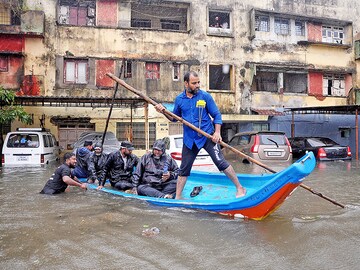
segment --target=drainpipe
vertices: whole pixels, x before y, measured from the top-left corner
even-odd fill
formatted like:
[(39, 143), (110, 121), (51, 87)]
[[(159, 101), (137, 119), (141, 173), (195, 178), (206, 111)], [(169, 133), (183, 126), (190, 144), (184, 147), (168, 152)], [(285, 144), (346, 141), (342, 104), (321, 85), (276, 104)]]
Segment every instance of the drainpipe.
[(356, 160), (360, 159), (359, 158), (359, 151), (358, 146), (359, 148), (359, 142), (358, 142), (359, 140), (358, 135), (359, 137), (358, 126), (358, 109), (356, 109), (355, 114), (355, 129), (356, 135), (355, 133), (356, 139)]
[(294, 110), (292, 113), (291, 131), (291, 137), (295, 137), (295, 130), (294, 115)]

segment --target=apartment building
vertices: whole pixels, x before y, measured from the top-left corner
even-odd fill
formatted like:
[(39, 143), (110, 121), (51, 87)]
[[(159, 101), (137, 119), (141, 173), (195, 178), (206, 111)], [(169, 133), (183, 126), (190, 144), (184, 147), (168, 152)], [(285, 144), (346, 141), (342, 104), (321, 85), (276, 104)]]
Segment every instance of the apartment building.
[[(0, 0), (0, 83), (4, 88), (17, 90), (18, 97), (28, 112), (34, 115), (34, 126), (43, 123), (57, 135), (64, 149), (82, 131), (93, 130), (100, 131), (104, 129), (109, 107), (100, 105), (102, 99), (110, 100), (114, 93), (115, 83), (105, 74), (111, 72), (155, 100), (163, 103), (170, 108), (174, 99), (183, 89), (182, 77), (187, 70), (192, 69), (199, 73), (202, 87), (214, 97), (223, 115), (223, 137), (226, 142), (237, 131), (249, 129), (270, 129), (270, 121), (290, 107), (346, 105), (350, 102), (356, 103), (358, 52), (357, 40), (360, 26), (355, 12), (360, 6), (356, 0), (338, 1), (283, 1), (235, 1), (225, 0), (221, 1), (99, 0), (23, 0), (19, 6), (10, 5)], [(181, 132), (181, 125), (170, 122), (121, 86), (115, 97), (124, 101), (113, 110), (109, 125), (109, 131), (113, 131), (120, 140), (131, 138), (137, 148), (145, 150), (157, 138)], [(54, 102), (36, 102), (40, 99)]]

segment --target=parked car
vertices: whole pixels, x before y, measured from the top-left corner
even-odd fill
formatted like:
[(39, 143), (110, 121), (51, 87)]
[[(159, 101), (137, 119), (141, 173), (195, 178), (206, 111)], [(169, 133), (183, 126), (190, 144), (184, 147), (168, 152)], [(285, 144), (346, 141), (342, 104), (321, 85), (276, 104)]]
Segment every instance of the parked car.
[[(166, 151), (177, 163), (180, 168), (182, 157), (183, 137), (182, 133), (177, 135), (171, 135), (167, 137), (164, 137), (163, 139), (166, 145)], [(207, 152), (203, 149), (201, 149), (196, 158), (194, 162), (193, 166), (197, 167), (202, 166), (215, 166), (211, 158)]]
[[(103, 132), (83, 132), (79, 137), (77, 141), (73, 144), (73, 150), (75, 153), (78, 148), (83, 147), (85, 141), (92, 141), (93, 145), (97, 143), (101, 143), (102, 142)], [(105, 138), (103, 146), (103, 152), (107, 154), (120, 149), (120, 143), (113, 132), (107, 132), (105, 136)]]
[(18, 128), (16, 131), (7, 133), (2, 150), (2, 164), (6, 166), (39, 165), (47, 164), (54, 161), (59, 160), (60, 149), (59, 144), (52, 133), (48, 129), (42, 128)]
[(299, 158), (303, 156), (307, 151), (312, 151), (318, 160), (324, 161), (341, 160), (351, 160), (352, 158), (351, 150), (349, 146), (342, 146), (337, 143), (330, 138), (322, 137), (292, 137), (294, 138), (289, 138), (289, 140), (293, 150), (293, 154), (294, 158)]
[[(233, 147), (240, 151), (246, 155), (262, 163), (277, 162), (289, 164), (292, 162), (292, 150), (289, 142), (284, 132), (260, 131), (252, 131), (248, 132), (243, 132), (235, 134), (231, 139), (228, 144)], [(246, 157), (241, 157), (237, 154), (227, 148), (222, 149), (225, 159), (232, 163), (240, 161), (244, 163), (251, 163)]]

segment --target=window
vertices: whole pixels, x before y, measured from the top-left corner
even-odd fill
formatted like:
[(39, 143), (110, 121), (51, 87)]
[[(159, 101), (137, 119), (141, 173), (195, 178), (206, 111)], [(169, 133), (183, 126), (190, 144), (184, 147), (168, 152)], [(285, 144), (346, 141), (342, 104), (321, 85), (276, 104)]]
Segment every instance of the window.
[(340, 135), (341, 138), (350, 138), (351, 130), (351, 128), (349, 127), (339, 127)]
[(126, 60), (124, 63), (124, 78), (131, 78), (132, 76), (132, 61)]
[(179, 81), (180, 71), (180, 64), (174, 63), (173, 66), (173, 81)]
[(145, 65), (146, 72), (145, 73), (145, 78), (148, 79), (152, 80), (156, 80), (160, 79), (160, 63), (148, 62)]
[(344, 28), (342, 27), (323, 26), (322, 26), (322, 41), (325, 42), (330, 43), (334, 43), (343, 44), (344, 40)]
[[(211, 90), (227, 90), (227, 91), (231, 90), (231, 76), (232, 72), (231, 71), (232, 67), (229, 65), (210, 65), (209, 68), (209, 85)], [(225, 70), (227, 69), (223, 66), (230, 67), (230, 70)]]
[(151, 28), (151, 20), (139, 19), (131, 19), (131, 27), (144, 28)]
[(256, 90), (258, 91), (277, 92), (278, 92), (278, 73), (274, 72), (270, 72), (258, 71), (257, 70), (256, 75), (254, 82), (256, 85)]
[(9, 62), (8, 56), (4, 56), (0, 55), (0, 72), (8, 72), (8, 68)]
[(88, 82), (88, 61), (86, 60), (65, 59), (64, 62), (64, 83), (85, 84), (89, 83)]
[(218, 28), (229, 29), (230, 27), (230, 14), (229, 12), (213, 11), (209, 11), (209, 27), (214, 28)]
[(295, 35), (298, 36), (305, 36), (305, 23), (301, 21), (295, 21)]
[(270, 129), (269, 124), (267, 123), (255, 123), (251, 124), (253, 125), (253, 130), (256, 131), (269, 131)]
[(58, 23), (61, 24), (70, 25), (87, 26), (91, 26), (95, 25), (95, 19), (96, 11), (95, 13), (96, 0), (86, 0), (82, 1), (74, 0), (59, 0), (58, 17)]
[(274, 22), (274, 26), (275, 32), (276, 34), (285, 35), (289, 35), (290, 33), (290, 28), (289, 19), (279, 18), (275, 18)]
[(270, 31), (270, 23), (269, 16), (262, 16), (258, 15), (256, 16), (255, 17), (255, 31), (259, 31), (268, 32)]
[(187, 26), (188, 10), (189, 4), (185, 3), (166, 4), (165, 1), (153, 1), (158, 4), (145, 4), (152, 1), (146, 1), (146, 3), (140, 1), (140, 3), (131, 3), (131, 27), (138, 28), (144, 28), (159, 29), (177, 31), (187, 31)]
[(4, 4), (0, 4), (0, 25), (11, 25), (11, 15), (10, 8), (5, 6)]
[(161, 25), (161, 29), (167, 29), (176, 30), (180, 30), (180, 27), (181, 21), (175, 20), (160, 19)]
[[(141, 122), (137, 122), (133, 123), (129, 122), (117, 122), (116, 129), (116, 136), (119, 141), (127, 140), (131, 140), (134, 145), (135, 149), (139, 150), (144, 149), (146, 148), (145, 142), (146, 138), (145, 137), (145, 123)], [(156, 123), (150, 121), (149, 126), (149, 142), (150, 146), (153, 144), (156, 138)]]
[(44, 147), (50, 147), (49, 139), (47, 135), (43, 135)]
[(288, 72), (284, 73), (283, 78), (284, 92), (291, 93), (307, 93), (308, 78), (307, 73), (297, 73)]
[(323, 95), (326, 96), (345, 96), (345, 77), (342, 75), (331, 75), (325, 74), (323, 78)]

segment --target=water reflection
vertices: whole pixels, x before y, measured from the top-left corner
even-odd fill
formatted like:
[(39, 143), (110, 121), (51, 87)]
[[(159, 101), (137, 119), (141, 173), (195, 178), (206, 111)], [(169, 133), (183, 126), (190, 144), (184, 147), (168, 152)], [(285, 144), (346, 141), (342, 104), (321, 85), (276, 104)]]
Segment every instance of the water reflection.
[[(318, 165), (314, 172), (307, 178), (305, 184), (348, 206), (344, 210), (300, 188), (275, 212), (263, 221), (231, 219), (210, 213), (183, 209), (169, 209), (150, 205), (145, 202), (115, 196), (95, 191), (84, 192), (77, 188), (70, 188), (69, 192), (56, 196), (46, 196), (38, 193), (54, 170), (55, 166), (33, 168), (3, 168), (0, 175), (0, 269), (178, 269), (241, 269), (248, 267), (259, 269), (356, 269), (360, 261), (359, 255), (360, 249), (360, 179), (358, 162), (331, 162)], [(145, 228), (159, 227), (160, 233), (152, 238), (141, 235)], [(236, 170), (245, 173), (253, 173), (255, 165), (240, 166)]]

